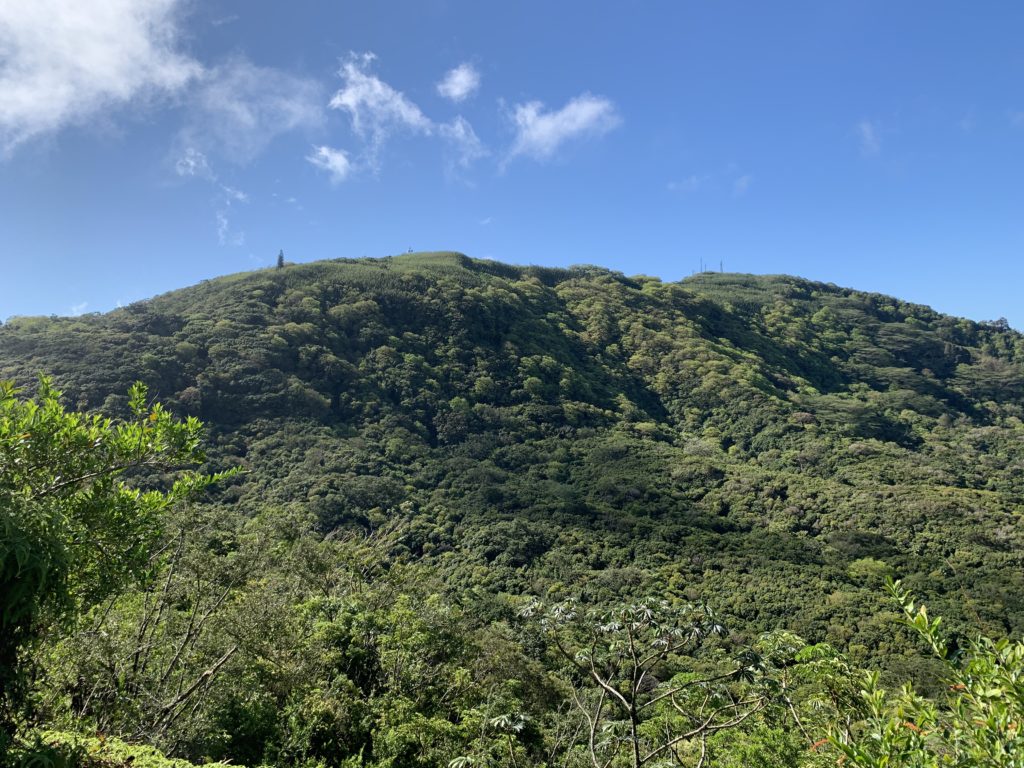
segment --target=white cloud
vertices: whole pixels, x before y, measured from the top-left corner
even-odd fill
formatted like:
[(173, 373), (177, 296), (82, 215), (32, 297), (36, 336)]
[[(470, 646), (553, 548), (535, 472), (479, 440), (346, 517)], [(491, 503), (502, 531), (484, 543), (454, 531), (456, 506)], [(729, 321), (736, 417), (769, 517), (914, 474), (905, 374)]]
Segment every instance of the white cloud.
[(512, 117), (518, 132), (509, 154), (509, 159), (522, 155), (541, 160), (550, 158), (566, 141), (586, 136), (600, 136), (615, 128), (621, 121), (612, 102), (606, 98), (585, 94), (570, 100), (561, 110), (545, 112), (542, 103), (537, 101), (516, 105)]
[(241, 190), (218, 182), (220, 200), (216, 211), (217, 231), (219, 245), (226, 246), (239, 247), (245, 244), (245, 235), (244, 231), (232, 229), (229, 220), (228, 215), (235, 203), (248, 204), (250, 199), (248, 194)]
[(209, 166), (206, 155), (194, 147), (186, 147), (180, 156), (175, 162), (174, 166), (176, 174), (183, 177), (197, 177), (208, 178), (212, 176), (212, 172)]
[[(288, 205), (293, 207), (297, 210), (304, 210), (303, 206), (295, 196), (284, 196), (274, 192), (271, 197)], [(318, 149), (315, 146), (314, 149)], [(306, 160), (309, 160), (308, 156)]]
[(0, 0), (0, 151), (9, 153), (22, 142), (83, 122), (107, 110), (145, 98), (178, 91), (201, 72), (199, 63), (178, 50), (177, 16), (184, 0), (31, 0)]
[(84, 313), (88, 306), (88, 302), (83, 301), (83, 302), (73, 305), (69, 308), (69, 312), (71, 316), (79, 316)]
[(249, 203), (249, 197), (247, 193), (231, 186), (221, 184), (221, 189), (229, 205), (233, 202)]
[(877, 123), (863, 118), (856, 126), (856, 130), (860, 145), (860, 151), (863, 156), (873, 156), (879, 154), (881, 150), (881, 140)]
[[(332, 183), (339, 183), (347, 178), (352, 170), (352, 165), (345, 151), (327, 146), (314, 147), (314, 152), (305, 158), (313, 165), (328, 172)], [(293, 202), (294, 198), (289, 198), (289, 202)]]
[(217, 225), (217, 236), (219, 244), (223, 246), (240, 246), (244, 244), (245, 238), (244, 232), (231, 229), (228, 214), (234, 204), (246, 204), (250, 202), (250, 196), (245, 191), (221, 182), (209, 164), (205, 154), (194, 147), (187, 147), (173, 164), (177, 175), (186, 178), (200, 178), (214, 186), (217, 190), (213, 202)]
[(463, 168), (467, 168), (474, 162), (488, 155), (488, 151), (476, 134), (471, 125), (464, 117), (458, 116), (453, 121), (441, 125), (438, 130), (441, 136), (455, 148), (457, 165)]
[(736, 163), (732, 162), (721, 168), (699, 174), (695, 173), (677, 180), (668, 181), (666, 188), (670, 193), (685, 194), (717, 195), (731, 194), (733, 198), (739, 198), (744, 196), (749, 192), (756, 180), (754, 174), (744, 173), (742, 168)]
[(445, 76), (437, 85), (437, 90), (440, 95), (456, 103), (460, 103), (473, 94), (480, 86), (481, 77), (478, 71), (469, 63), (463, 63), (447, 72)]
[(350, 53), (338, 73), (344, 84), (329, 101), (330, 108), (346, 112), (351, 122), (352, 130), (364, 143), (356, 159), (343, 152), (326, 147), (314, 147), (314, 153), (307, 157), (308, 161), (331, 173), (335, 182), (366, 169), (377, 170), (379, 153), (390, 138), (398, 134), (427, 136), (443, 140), (450, 148), (447, 171), (451, 175), (459, 169), (468, 169), (474, 162), (490, 154), (468, 120), (460, 115), (445, 123), (435, 122), (404, 94), (372, 73), (371, 68), (376, 58), (372, 53)]
[(747, 174), (739, 177), (733, 182), (733, 197), (742, 197), (748, 192), (754, 180), (752, 175)]
[(277, 69), (257, 66), (242, 57), (236, 57), (205, 73), (190, 104), (191, 112), (188, 123), (179, 137), (179, 144), (189, 147), (184, 151), (217, 150), (236, 163), (246, 163), (257, 157), (276, 136), (295, 130), (317, 127), (323, 120), (321, 88), (314, 81), (292, 75)]
[(1024, 127), (1024, 111), (1015, 111), (1010, 114), (1010, 120), (1011, 124), (1017, 127)]
[(368, 71), (375, 57), (372, 53), (358, 54), (352, 53), (343, 64), (339, 74), (343, 81), (343, 87), (334, 94), (329, 103), (330, 108), (346, 111), (349, 116), (355, 133), (370, 143), (371, 161), (375, 159), (376, 154), (391, 134), (400, 129), (430, 135), (433, 131), (433, 124), (416, 105), (403, 94)]
[(239, 247), (245, 244), (245, 234), (241, 231), (235, 231), (231, 229), (229, 220), (226, 211), (219, 209), (216, 213), (218, 243), (223, 246)]

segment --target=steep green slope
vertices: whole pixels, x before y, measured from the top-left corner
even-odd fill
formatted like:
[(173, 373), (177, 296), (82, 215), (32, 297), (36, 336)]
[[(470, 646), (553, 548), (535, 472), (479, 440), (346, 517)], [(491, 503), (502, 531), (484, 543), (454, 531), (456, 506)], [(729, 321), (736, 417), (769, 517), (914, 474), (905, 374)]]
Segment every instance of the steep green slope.
[(1024, 337), (996, 323), (973, 323), (885, 297), (792, 278), (707, 273), (676, 284), (589, 267), (567, 269), (521, 268), (449, 254), (415, 254), (387, 259), (321, 262), (224, 277), (102, 315), (73, 318), (13, 318), (0, 328), (0, 376), (28, 384), (39, 370), (51, 373), (75, 406), (119, 411), (129, 382), (140, 378), (168, 407), (203, 418), (212, 431), (214, 464), (250, 469), (223, 500), (251, 513), (268, 506), (301, 505), (314, 510), (323, 527), (371, 530), (401, 520), (401, 549), (434, 561), (454, 594), (541, 593), (600, 596), (631, 594), (664, 583), (706, 596), (741, 631), (783, 626), (850, 647), (856, 658), (890, 654), (892, 614), (882, 609), (877, 586), (892, 571), (929, 599), (935, 611), (999, 634), (1024, 628), (1021, 514), (1024, 480)]

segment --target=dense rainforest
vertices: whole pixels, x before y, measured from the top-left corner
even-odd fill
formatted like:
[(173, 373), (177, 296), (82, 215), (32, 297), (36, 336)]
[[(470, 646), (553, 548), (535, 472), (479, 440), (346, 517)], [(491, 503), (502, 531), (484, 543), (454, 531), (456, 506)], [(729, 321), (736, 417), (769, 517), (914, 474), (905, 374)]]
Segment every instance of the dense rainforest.
[[(22, 388), (4, 390), (11, 413), (33, 401), (54, 419), (95, 412), (114, 418), (62, 451), (106, 444), (101, 430), (151, 424), (170, 434), (142, 454), (106, 464), (121, 494), (141, 487), (160, 520), (130, 547), (131, 567), (111, 568), (112, 555), (75, 550), (102, 525), (67, 528), (68, 577), (59, 609), (41, 598), (12, 620), (24, 635), (0, 648), (9, 732), (36, 734), (36, 753), (85, 765), (124, 765), (141, 742), (196, 762), (308, 766), (745, 765), (1020, 765), (1021, 647), (977, 638), (1020, 637), (1024, 623), (1021, 510), (1024, 487), (1024, 337), (999, 321), (973, 323), (895, 299), (790, 277), (702, 273), (675, 284), (586, 266), (563, 269), (513, 266), (438, 253), (293, 265), (225, 277), (103, 314), (71, 318), (16, 317), (0, 326), (0, 377)], [(950, 711), (967, 723), (992, 717), (988, 751), (956, 763)], [(86, 520), (97, 521), (98, 489), (49, 477), (44, 487), (85, 494)], [(10, 517), (0, 559), (16, 584), (22, 571)], [(5, 431), (12, 457), (36, 434), (27, 416)], [(22, 478), (2, 499), (37, 504), (40, 482)], [(187, 464), (197, 469), (185, 494), (170, 486)], [(977, 698), (945, 706), (952, 682)], [(910, 593), (946, 619), (941, 631)], [(135, 751), (130, 764), (165, 758)]]

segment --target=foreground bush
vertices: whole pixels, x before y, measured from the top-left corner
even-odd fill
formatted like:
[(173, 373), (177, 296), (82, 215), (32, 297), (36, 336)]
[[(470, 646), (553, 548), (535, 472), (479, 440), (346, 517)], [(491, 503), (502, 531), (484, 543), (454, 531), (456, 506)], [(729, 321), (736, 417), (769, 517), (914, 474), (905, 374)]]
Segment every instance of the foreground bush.
[[(11, 764), (19, 768), (193, 768), (194, 764), (185, 760), (168, 758), (151, 746), (128, 744), (120, 740), (96, 736), (90, 737), (64, 732), (47, 731), (36, 734), (29, 744), (11, 755)], [(228, 768), (229, 763), (205, 763), (206, 768)], [(232, 763), (230, 768), (245, 768)]]
[(1024, 761), (1024, 642), (978, 637), (962, 647), (942, 636), (940, 618), (929, 619), (925, 606), (917, 606), (911, 594), (897, 582), (888, 584), (891, 595), (901, 605), (907, 622), (944, 665), (946, 694), (935, 701), (918, 696), (909, 683), (892, 697), (879, 687), (877, 673), (868, 673), (862, 695), (868, 713), (862, 729), (855, 736), (833, 735), (833, 743), (852, 764), (869, 768), (924, 768), (953, 767), (1020, 768)]

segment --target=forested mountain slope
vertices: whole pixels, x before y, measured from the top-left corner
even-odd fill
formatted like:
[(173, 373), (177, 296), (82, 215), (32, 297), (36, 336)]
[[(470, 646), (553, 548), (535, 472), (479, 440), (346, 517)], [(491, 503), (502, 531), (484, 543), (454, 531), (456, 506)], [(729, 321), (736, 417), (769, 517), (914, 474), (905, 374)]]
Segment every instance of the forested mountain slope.
[(953, 621), (1000, 634), (1024, 629), (1021, 511), (1024, 491), (1024, 337), (999, 323), (974, 323), (886, 297), (793, 278), (705, 273), (675, 284), (595, 268), (519, 268), (453, 254), (412, 254), (393, 258), (320, 262), (223, 277), (104, 314), (72, 318), (12, 318), (0, 328), (0, 376), (30, 386), (38, 372), (51, 373), (72, 406), (123, 413), (129, 384), (140, 379), (172, 411), (199, 416), (211, 430), (211, 466), (246, 468), (219, 501), (247, 512), (296, 504), (314, 511), (324, 531), (399, 526), (398, 553), (431, 560), (453, 594), (484, 614), (494, 592), (601, 598), (647, 593), (661, 585), (705, 597), (742, 634), (781, 626), (898, 670), (891, 618), (878, 589), (886, 574), (895, 573)]

